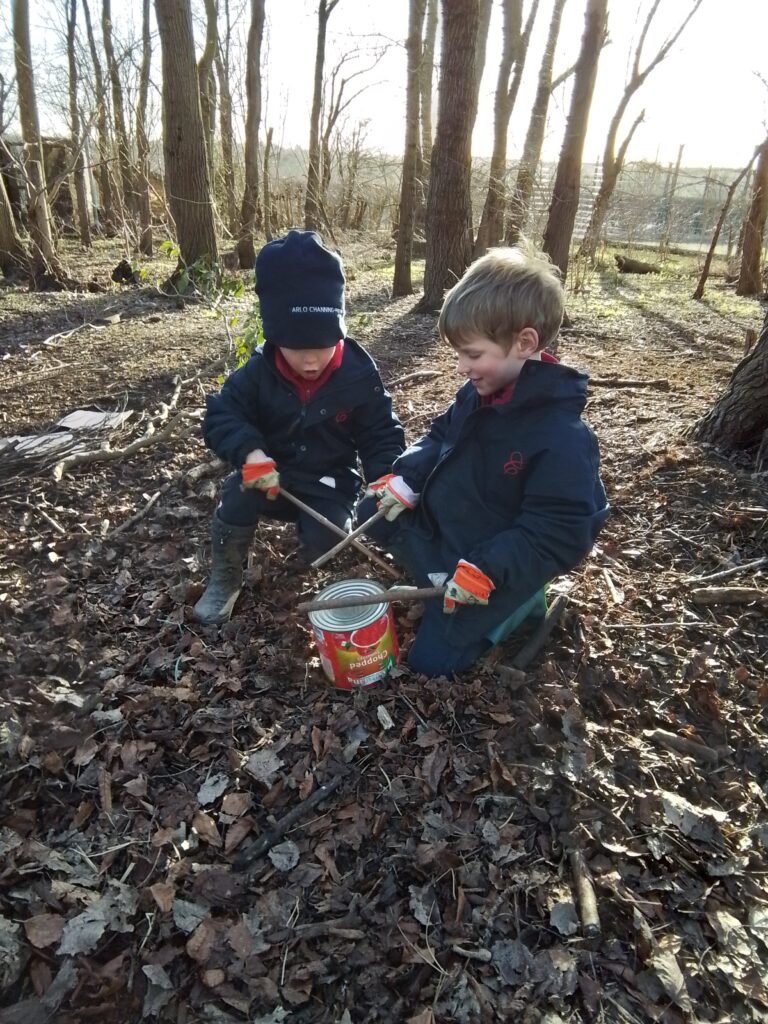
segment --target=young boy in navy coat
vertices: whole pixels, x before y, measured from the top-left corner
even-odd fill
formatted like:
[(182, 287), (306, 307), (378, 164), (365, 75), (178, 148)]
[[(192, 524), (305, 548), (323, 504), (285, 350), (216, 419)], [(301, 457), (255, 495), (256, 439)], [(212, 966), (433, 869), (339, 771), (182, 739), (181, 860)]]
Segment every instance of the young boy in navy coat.
[(494, 250), (474, 263), (447, 295), (438, 322), (440, 335), (456, 349), (459, 371), (468, 378), (450, 407), (435, 419), (426, 435), (401, 454), (390, 473), (371, 485), (358, 513), (361, 522), (371, 515), (375, 498), (388, 514), (370, 530), (373, 538), (386, 545), (422, 587), (448, 580), (444, 601), (429, 601), (409, 655), (410, 668), (431, 677), (463, 671), (532, 612), (543, 614), (545, 583), (574, 567), (590, 550), (609, 513), (600, 475), (597, 440), (580, 417), (586, 401), (586, 375), (563, 365), (543, 350), (557, 336), (563, 316), (564, 296), (557, 270), (542, 256), (520, 247)]
[(255, 272), (265, 344), (226, 381), (220, 393), (209, 397), (202, 429), (206, 445), (237, 469), (226, 479), (212, 525), (212, 570), (208, 587), (194, 608), (198, 619), (209, 624), (228, 620), (242, 586), (242, 569), (259, 517), (297, 522), (300, 547), (309, 562), (337, 543), (338, 537), (279, 494), (281, 485), (338, 526), (348, 530), (361, 482), (357, 469), (359, 459), (366, 480), (374, 480), (387, 470), (404, 448), (404, 434), (374, 362), (364, 349), (346, 335), (343, 268), (340, 258), (325, 248), (316, 233), (292, 230), (284, 237), (267, 243), (257, 256)]

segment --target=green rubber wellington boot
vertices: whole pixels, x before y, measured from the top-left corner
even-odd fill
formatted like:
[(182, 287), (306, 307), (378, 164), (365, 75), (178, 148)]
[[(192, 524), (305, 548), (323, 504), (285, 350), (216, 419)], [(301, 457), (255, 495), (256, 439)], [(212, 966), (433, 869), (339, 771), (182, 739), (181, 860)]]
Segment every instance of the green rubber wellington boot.
[(255, 530), (255, 526), (235, 526), (226, 524), (214, 513), (211, 530), (212, 560), (211, 574), (206, 590), (194, 607), (194, 611), (198, 620), (206, 624), (218, 624), (229, 620), (243, 584), (243, 568)]

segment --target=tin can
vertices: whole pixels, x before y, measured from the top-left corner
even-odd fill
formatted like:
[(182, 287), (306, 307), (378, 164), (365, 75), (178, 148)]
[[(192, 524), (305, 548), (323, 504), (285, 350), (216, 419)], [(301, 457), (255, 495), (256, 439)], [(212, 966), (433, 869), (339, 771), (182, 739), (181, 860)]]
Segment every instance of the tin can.
[[(311, 612), (309, 616), (323, 669), (329, 680), (338, 688), (349, 690), (376, 685), (398, 663), (399, 651), (391, 605), (383, 601), (376, 604)], [(358, 579), (338, 582), (323, 590), (317, 597), (321, 600), (326, 600), (374, 595), (378, 592), (384, 592), (385, 588), (375, 581)]]

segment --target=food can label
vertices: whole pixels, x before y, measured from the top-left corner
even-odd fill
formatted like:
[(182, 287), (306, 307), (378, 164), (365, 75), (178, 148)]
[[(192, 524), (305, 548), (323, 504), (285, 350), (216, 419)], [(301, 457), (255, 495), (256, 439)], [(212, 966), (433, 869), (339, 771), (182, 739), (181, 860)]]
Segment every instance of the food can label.
[(398, 662), (399, 652), (391, 608), (386, 612), (374, 621), (360, 628), (345, 631), (324, 629), (314, 625), (315, 639), (323, 668), (329, 680), (342, 689), (353, 689), (371, 686), (383, 679)]

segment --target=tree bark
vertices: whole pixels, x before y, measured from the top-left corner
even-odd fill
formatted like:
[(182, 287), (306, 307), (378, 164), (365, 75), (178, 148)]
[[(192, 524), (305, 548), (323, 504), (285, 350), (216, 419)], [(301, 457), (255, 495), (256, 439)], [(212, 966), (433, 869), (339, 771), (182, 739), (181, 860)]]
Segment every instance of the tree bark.
[(10, 201), (5, 186), (4, 179), (0, 173), (0, 271), (5, 277), (17, 272), (32, 274), (32, 261), (26, 245), (17, 230)]
[(516, 180), (505, 239), (507, 245), (515, 245), (526, 228), (534, 186), (536, 172), (539, 164), (545, 132), (548, 107), (552, 89), (552, 70), (565, 0), (555, 0), (546, 43), (539, 71), (537, 87)]
[(220, 100), (219, 111), (222, 157), (222, 167), (228, 228), (234, 238), (238, 229), (233, 155), (232, 99), (229, 68), (229, 61), (231, 30), (229, 10), (229, 0), (224, 0), (226, 31), (223, 46), (220, 35), (216, 55), (216, 63)]
[(320, 226), (319, 192), (320, 180), (320, 123), (322, 103), (323, 72), (325, 57), (325, 48), (328, 20), (339, 0), (319, 0), (318, 11), (318, 27), (314, 74), (313, 98), (310, 119), (310, 132), (304, 218), (305, 230), (318, 230)]
[(67, 19), (67, 49), (69, 76), (69, 92), (70, 126), (74, 164), (73, 172), (79, 231), (81, 245), (86, 249), (91, 247), (90, 219), (85, 184), (85, 175), (84, 140), (81, 136), (79, 111), (77, 99), (78, 78), (75, 47), (77, 0), (68, 0), (66, 15)]
[(96, 121), (99, 157), (97, 172), (100, 197), (101, 216), (105, 233), (109, 237), (115, 237), (115, 215), (110, 166), (110, 144), (108, 128), (107, 107), (108, 101), (104, 83), (103, 72), (97, 49), (87, 0), (82, 0), (90, 54), (93, 65), (96, 109)]
[(204, 0), (206, 15), (206, 42), (198, 63), (198, 81), (207, 157), (209, 165), (209, 176), (212, 186), (215, 180), (214, 146), (215, 134), (216, 95), (216, 83), (213, 71), (214, 60), (218, 47), (217, 14), (215, 0)]
[(609, 126), (602, 159), (602, 179), (580, 250), (582, 256), (591, 259), (594, 255), (617, 181), (624, 164), (628, 147), (634, 132), (643, 119), (644, 112), (637, 117), (624, 141), (616, 153), (616, 142), (621, 121), (634, 94), (639, 90), (653, 70), (663, 61), (701, 4), (702, 0), (694, 0), (689, 12), (675, 32), (660, 47), (654, 57), (644, 69), (640, 68), (644, 44), (661, 0), (654, 0), (644, 23), (632, 61), (632, 69), (623, 93)]
[(28, 0), (13, 0), (13, 33), (19, 114), (24, 150), (24, 162), (29, 198), (28, 218), (30, 234), (33, 244), (33, 273), (36, 277), (44, 273), (50, 273), (59, 279), (65, 278), (65, 273), (55, 249), (44, 167), (31, 57), (31, 46), (29, 28)]
[(125, 118), (122, 86), (119, 66), (115, 55), (112, 37), (111, 0), (102, 0), (102, 31), (107, 67), (111, 88), (113, 117), (118, 155), (118, 161), (124, 216), (135, 214), (137, 206), (133, 183), (133, 172)]
[(144, 256), (151, 257), (153, 253), (153, 240), (149, 177), (149, 142), (146, 129), (146, 116), (151, 64), (150, 0), (143, 0), (142, 21), (142, 58), (140, 70), (136, 112), (137, 164), (137, 192), (140, 233), (139, 240), (139, 250)]
[(691, 428), (690, 434), (695, 440), (708, 442), (723, 450), (747, 448), (758, 442), (768, 427), (768, 314), (755, 347), (736, 367), (724, 394), (720, 397), (710, 411)]
[(742, 170), (729, 186), (725, 200), (722, 206), (697, 286), (692, 297), (696, 300), (702, 299), (721, 231), (729, 210), (736, 190), (741, 181), (749, 172), (759, 152), (759, 146), (749, 163)]
[(756, 172), (754, 177), (751, 203), (745, 220), (742, 255), (739, 278), (736, 289), (737, 294), (743, 296), (759, 295), (762, 291), (762, 285), (760, 273), (763, 235), (768, 214), (768, 138), (760, 147)]
[(435, 46), (438, 20), (438, 0), (428, 0), (426, 11), (426, 22), (420, 66), (419, 84), (420, 92), (421, 152), (422, 161), (425, 168), (429, 166), (433, 141), (432, 106)]
[(607, 24), (607, 0), (587, 0), (584, 31), (579, 56), (576, 64), (572, 97), (563, 143), (559, 158), (547, 223), (544, 234), (543, 249), (561, 271), (564, 281), (567, 274), (572, 236), (579, 202), (580, 180), (584, 144), (599, 59)]
[(420, 67), (422, 52), (422, 34), (426, 0), (410, 0), (409, 21), (409, 32), (406, 44), (407, 59), (406, 120), (404, 155), (401, 177), (401, 190), (393, 285), (393, 298), (412, 294), (411, 263), (413, 235), (415, 216), (415, 195), (417, 166), (419, 158), (419, 113)]
[(266, 133), (264, 148), (262, 165), (263, 181), (262, 189), (263, 199), (263, 208), (264, 212), (263, 216), (265, 237), (268, 242), (273, 238), (272, 226), (272, 208), (270, 188), (270, 181), (269, 162), (271, 154), (273, 135), (273, 128), (269, 127)]
[(162, 54), (163, 106), (163, 129), (166, 194), (175, 223), (180, 255), (180, 266), (193, 270), (198, 260), (210, 267), (218, 262), (210, 182), (209, 178), (198, 87), (191, 13), (189, 0), (154, 0)]
[(257, 225), (258, 214), (260, 169), (258, 143), (258, 134), (261, 117), (261, 52), (265, 15), (265, 0), (251, 0), (251, 19), (247, 47), (246, 86), (247, 104), (244, 153), (245, 157), (245, 178), (241, 212), (239, 239), (236, 246), (241, 269), (252, 269), (255, 263), (254, 233)]
[(523, 0), (503, 0), (504, 22), (502, 55), (499, 67), (494, 107), (494, 138), (487, 193), (475, 244), (474, 254), (476, 258), (483, 255), (489, 248), (500, 244), (502, 237), (506, 203), (505, 181), (507, 161), (507, 146), (509, 123), (519, 88), (530, 38), (538, 7), (538, 0), (533, 1), (524, 31), (522, 26)]
[(435, 311), (441, 304), (445, 290), (460, 278), (471, 260), (471, 141), (476, 105), (475, 60), (477, 35), (480, 24), (479, 0), (442, 0), (443, 23), (437, 132), (432, 153), (426, 223), (427, 238), (424, 295), (416, 307), (417, 312)]

